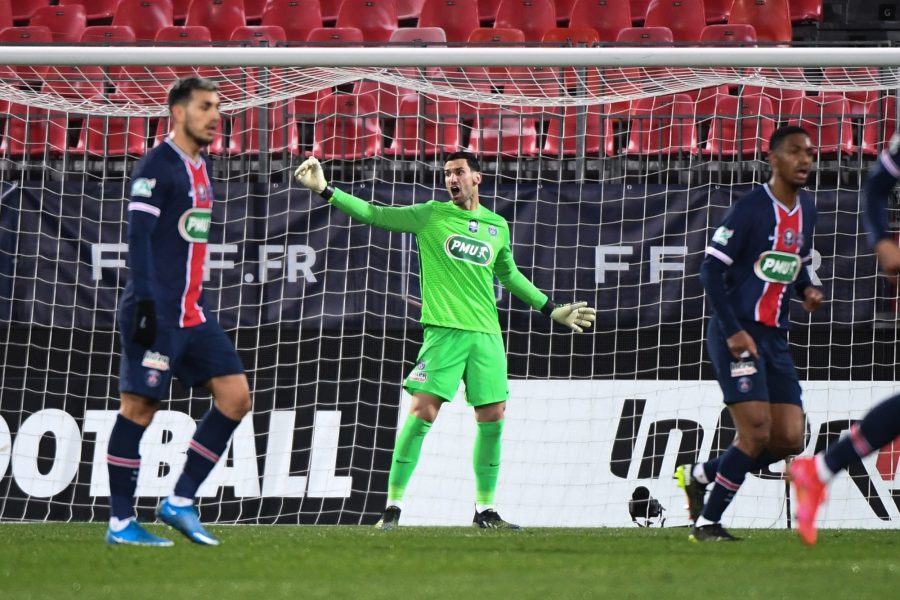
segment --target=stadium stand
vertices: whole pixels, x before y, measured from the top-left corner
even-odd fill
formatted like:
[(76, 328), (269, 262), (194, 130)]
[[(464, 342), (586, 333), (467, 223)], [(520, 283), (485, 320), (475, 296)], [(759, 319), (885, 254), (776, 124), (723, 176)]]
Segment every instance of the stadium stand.
[(265, 7), (261, 20), (261, 25), (277, 25), (283, 28), (287, 42), (306, 42), (312, 30), (323, 26), (323, 20), (319, 0), (269, 0)]
[(557, 26), (555, 7), (553, 0), (503, 0), (498, 8), (494, 28), (509, 28), (520, 29), (523, 33), (527, 42), (538, 42), (542, 40), (544, 34)]
[(67, 6), (44, 6), (35, 11), (30, 20), (30, 24), (34, 26), (44, 26), (51, 30), (54, 43), (76, 43), (80, 41), (83, 32), (87, 25), (86, 11), (83, 5), (69, 5)]
[(632, 26), (631, 0), (578, 0), (573, 7), (570, 22), (570, 27), (588, 27), (596, 30), (600, 41), (607, 42), (615, 42), (621, 30)]
[(208, 28), (214, 42), (219, 41), (227, 41), (231, 39), (232, 32), (238, 27), (244, 26), (246, 22), (243, 0), (192, 0), (184, 24), (189, 26), (200, 25)]
[(425, 0), (418, 23), (418, 27), (439, 27), (444, 30), (447, 41), (451, 43), (459, 43), (467, 41), (472, 31), (480, 26), (478, 15), (478, 0)]
[(702, 0), (652, 0), (648, 7), (645, 18), (644, 27), (667, 27), (672, 31), (674, 42), (695, 42), (699, 40), (701, 32), (706, 24), (706, 19)]
[(174, 14), (171, 0), (121, 0), (116, 10), (112, 23), (113, 25), (128, 26), (133, 30), (137, 41), (155, 41), (159, 32), (163, 27), (174, 26)]

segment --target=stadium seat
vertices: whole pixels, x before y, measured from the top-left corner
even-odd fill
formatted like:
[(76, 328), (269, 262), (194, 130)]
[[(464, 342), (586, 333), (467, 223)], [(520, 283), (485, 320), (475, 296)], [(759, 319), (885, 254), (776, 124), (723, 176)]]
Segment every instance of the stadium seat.
[(746, 96), (742, 98), (728, 95), (718, 95), (715, 99), (714, 117), (708, 138), (702, 149), (702, 154), (713, 157), (736, 157), (761, 159), (768, 151), (768, 142), (777, 125), (772, 117), (773, 110), (770, 99), (760, 95)]
[(329, 46), (351, 46), (362, 45), (364, 41), (364, 34), (359, 28), (353, 27), (320, 27), (310, 31), (307, 41), (312, 44), (317, 44)]
[(478, 18), (482, 25), (486, 25), (493, 24), (496, 18), (499, 6), (502, 0), (478, 0)]
[(630, 12), (632, 20), (632, 24), (635, 26), (643, 24), (647, 13), (647, 10), (651, 0), (630, 0)]
[(799, 23), (815, 21), (823, 21), (823, 0), (790, 0), (790, 15), (792, 23)]
[(632, 26), (632, 21), (630, 0), (577, 0), (572, 9), (570, 21), (570, 26), (579, 27), (588, 27), (594, 29), (597, 33), (600, 41), (607, 42), (615, 42), (621, 30)]
[[(874, 86), (878, 86), (878, 69), (863, 67), (828, 67), (823, 70), (824, 82), (838, 86), (847, 86), (863, 84)], [(838, 94), (847, 99), (851, 115), (856, 118), (864, 117), (869, 111), (871, 104), (878, 99), (878, 92), (873, 89), (867, 90), (836, 92), (826, 92), (826, 95)]]
[(0, 0), (0, 30), (13, 26), (12, 9), (9, 0)]
[(134, 32), (130, 27), (124, 26), (89, 26), (82, 32), (81, 43), (102, 44), (116, 44), (120, 45), (129, 44), (134, 44), (136, 40)]
[(287, 151), (295, 155), (299, 153), (299, 137), (296, 125), (288, 113), (288, 105), (283, 102), (276, 102), (265, 106), (249, 108), (231, 116), (232, 127), (227, 150), (228, 154), (235, 155), (241, 154), (258, 155), (263, 149), (261, 143), (262, 137), (260, 133), (263, 129), (260, 120), (264, 110), (268, 121), (264, 128), (268, 133), (266, 152), (283, 152)]
[(397, 6), (397, 15), (399, 20), (406, 20), (419, 19), (425, 0), (396, 0)]
[(889, 142), (896, 131), (897, 117), (897, 97), (893, 95), (886, 95), (871, 104), (867, 113), (864, 118), (860, 151), (867, 156), (876, 156)]
[(50, 5), (50, 0), (9, 0), (11, 20), (10, 27), (15, 22), (29, 21), (29, 25), (31, 25), (30, 20), (34, 13), (39, 9)]
[(712, 116), (715, 112), (716, 103), (719, 96), (729, 94), (729, 87), (726, 83), (719, 86), (706, 87), (695, 90), (691, 90), (683, 93), (690, 97), (695, 106), (695, 114), (698, 119)]
[(402, 96), (412, 91), (407, 89), (402, 91), (395, 85), (369, 80), (360, 80), (355, 82), (352, 92), (354, 95), (371, 97), (376, 108), (376, 112), (381, 116), (396, 117), (399, 111), (399, 103)]
[(407, 44), (413, 46), (442, 45), (446, 44), (447, 40), (446, 35), (443, 29), (439, 27), (408, 27), (395, 30), (391, 35), (390, 42), (400, 44)]
[(554, 0), (556, 16), (558, 25), (561, 26), (568, 25), (570, 21), (573, 7), (577, 0)]
[(331, 94), (321, 99), (317, 107), (318, 118), (314, 130), (314, 143), (311, 155), (323, 160), (353, 160), (371, 157), (381, 154), (382, 148), (382, 134), (379, 124), (373, 99), (368, 96), (357, 96), (350, 94)]
[(50, 155), (58, 156), (63, 154), (66, 149), (67, 127), (67, 116), (60, 112), (51, 112), (46, 109), (11, 103), (8, 108), (5, 133), (0, 144), (0, 156), (7, 158), (38, 157)]
[(757, 40), (761, 42), (771, 42), (790, 43), (793, 37), (788, 0), (734, 0), (728, 24), (748, 24), (753, 26), (756, 32)]
[[(544, 45), (558, 45), (564, 47), (591, 47), (600, 42), (597, 32), (593, 29), (588, 27), (572, 27), (568, 28), (555, 28), (547, 32), (542, 41)], [(573, 67), (563, 67), (562, 72), (562, 81), (566, 90), (574, 90), (580, 86), (592, 90), (598, 90), (600, 83), (600, 73), (598, 68), (594, 67), (577, 68)]]
[(286, 42), (286, 35), (284, 30), (281, 26), (273, 25), (266, 26), (242, 26), (235, 28), (231, 35), (230, 41), (235, 42), (242, 42), (246, 45), (251, 46), (259, 46), (263, 45), (272, 47), (282, 45)]
[(83, 4), (86, 10), (86, 15), (88, 22), (101, 21), (110, 19), (114, 16), (116, 8), (120, 0), (59, 0), (59, 5)]
[(148, 133), (148, 119), (136, 117), (112, 117), (89, 115), (84, 118), (77, 146), (69, 151), (76, 155), (86, 155), (102, 157), (122, 157), (126, 156), (137, 157), (142, 156), (146, 150), (146, 140)]
[[(445, 67), (439, 70), (458, 81), (461, 77), (471, 89), (487, 93), (494, 87), (502, 88), (509, 79), (509, 69), (505, 67), (464, 67), (454, 70)], [(474, 30), (470, 35), (468, 42), (470, 46), (518, 46), (524, 44), (525, 38), (524, 33), (520, 30), (512, 28), (499, 28), (481, 27)], [(474, 119), (480, 105), (478, 102), (464, 101), (460, 105), (461, 115)]]
[(266, 6), (260, 23), (265, 26), (270, 25), (277, 25), (283, 27), (287, 42), (306, 42), (310, 31), (323, 25), (322, 15), (319, 0), (270, 0)]
[(790, 125), (800, 125), (810, 132), (814, 148), (820, 157), (839, 157), (854, 154), (857, 150), (853, 137), (851, 121), (846, 118), (849, 108), (846, 100), (841, 97), (815, 96), (804, 96), (793, 101), (787, 110)]
[(417, 94), (409, 94), (401, 99), (399, 106), (399, 114), (396, 124), (394, 138), (390, 147), (385, 149), (385, 155), (406, 158), (424, 159), (459, 150), (461, 146), (460, 124), (458, 114), (458, 104), (456, 100)]
[(672, 32), (668, 27), (658, 26), (656, 27), (632, 27), (621, 30), (616, 40), (617, 43), (625, 45), (658, 45), (662, 46), (671, 45), (674, 41), (674, 37)]
[(540, 42), (546, 32), (557, 27), (555, 7), (553, 0), (503, 0), (498, 8), (494, 28), (512, 28), (522, 30), (526, 42)]
[(249, 22), (259, 23), (267, 6), (268, 0), (244, 0), (244, 9), (246, 21)]
[[(23, 26), (19, 27), (10, 27), (0, 31), (0, 44), (29, 44), (33, 45), (52, 44), (53, 38), (50, 29), (44, 26)], [(22, 66), (0, 66), (0, 80), (15, 85), (32, 85), (41, 84), (45, 75), (50, 71), (48, 66)]]
[(466, 42), (471, 32), (479, 27), (478, 0), (425, 0), (418, 23), (419, 27), (439, 27), (444, 30), (447, 41), (453, 43)]
[(467, 42), (471, 45), (496, 45), (501, 46), (506, 45), (513, 46), (525, 44), (525, 34), (520, 29), (514, 28), (499, 28), (481, 27), (472, 31)]
[(481, 106), (469, 143), (468, 150), (480, 156), (491, 157), (503, 156), (508, 157), (534, 156), (538, 153), (536, 123), (534, 118), (517, 112), (508, 110), (496, 105)]
[(112, 21), (112, 25), (130, 26), (134, 32), (137, 41), (155, 41), (158, 33), (164, 27), (173, 26), (174, 22), (173, 9), (171, 0), (121, 0)]
[(396, 5), (394, 0), (344, 0), (339, 9), (336, 27), (355, 27), (361, 30), (366, 42), (388, 42), (394, 30), (398, 29), (398, 22)]
[(699, 42), (701, 32), (706, 25), (706, 19), (702, 0), (652, 0), (648, 7), (645, 18), (644, 27), (667, 27), (672, 31), (674, 42)]
[(299, 121), (310, 122), (315, 121), (316, 117), (316, 112), (319, 101), (326, 96), (331, 94), (331, 88), (300, 95), (295, 98), (292, 106), (295, 118)]
[[(628, 67), (624, 68), (609, 68), (604, 70), (604, 78), (606, 82), (607, 91), (620, 95), (632, 95), (642, 92), (641, 87), (637, 82), (650, 80), (658, 74), (668, 78), (668, 70), (663, 67)], [(640, 45), (667, 46), (673, 43), (672, 31), (665, 27), (631, 27), (621, 30), (615, 42), (622, 45)], [(610, 114), (617, 114), (630, 113), (635, 103), (629, 100), (612, 103), (609, 108)]]
[(186, 17), (191, 0), (172, 0), (173, 8), (173, 17), (175, 22), (179, 24), (183, 24)]
[(716, 24), (727, 23), (731, 10), (733, 0), (704, 0), (704, 10), (707, 24)]
[[(161, 29), (158, 33), (154, 45), (167, 46), (182, 44), (195, 47), (211, 45), (211, 35), (208, 29), (203, 26), (172, 26)], [(173, 72), (177, 77), (183, 77), (199, 71), (198, 69), (188, 66), (171, 67)]]
[(338, 12), (343, 0), (320, 0), (320, 11), (322, 16), (323, 22), (328, 23), (333, 25), (337, 18)]
[[(565, 106), (561, 112), (547, 117), (549, 123), (545, 142), (542, 151), (543, 155), (552, 158), (566, 158), (578, 156), (577, 138), (578, 113), (581, 107)], [(592, 105), (585, 108), (585, 131), (584, 156), (598, 157), (605, 144), (605, 140), (611, 133), (611, 122), (604, 117), (601, 105)], [(606, 124), (607, 132), (605, 132), (601, 121)]]
[(641, 99), (637, 101), (630, 120), (628, 142), (624, 154), (631, 155), (658, 155), (697, 154), (698, 148), (697, 132), (694, 115), (694, 106), (690, 97), (684, 94), (673, 95)]
[(71, 44), (78, 43), (87, 24), (85, 8), (81, 5), (71, 5), (67, 6), (47, 6), (39, 8), (31, 17), (30, 26), (45, 26), (52, 32), (53, 42)]
[(185, 21), (185, 26), (200, 25), (208, 28), (213, 41), (229, 41), (232, 33), (237, 27), (245, 26), (246, 22), (243, 0), (192, 0)]
[[(788, 108), (795, 100), (804, 97), (805, 93), (802, 89), (787, 87), (743, 86), (742, 95), (765, 95), (770, 99), (776, 120), (785, 121)], [(794, 81), (804, 81), (804, 72), (802, 68), (784, 68), (778, 70), (778, 75), (775, 79), (780, 80), (788, 78)], [(759, 72), (762, 76), (772, 75), (766, 68)]]
[(715, 24), (704, 27), (701, 33), (700, 41), (705, 44), (717, 46), (744, 45), (754, 45), (757, 40), (755, 30), (753, 26), (748, 24)]

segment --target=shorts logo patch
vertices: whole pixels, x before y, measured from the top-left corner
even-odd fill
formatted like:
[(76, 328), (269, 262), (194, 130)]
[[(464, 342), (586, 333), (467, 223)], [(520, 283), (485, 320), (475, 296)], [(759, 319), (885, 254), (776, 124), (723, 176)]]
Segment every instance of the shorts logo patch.
[(752, 390), (753, 385), (752, 380), (748, 377), (744, 376), (739, 379), (737, 383), (737, 387), (740, 392), (745, 394)]
[(730, 369), (731, 377), (740, 377), (752, 375), (757, 373), (754, 361), (750, 360), (746, 361), (730, 362)]
[(415, 368), (409, 376), (410, 380), (421, 382), (427, 382), (426, 363), (425, 361), (421, 361), (417, 363)]
[(142, 178), (136, 178), (132, 184), (131, 191), (131, 196), (136, 196), (150, 198), (152, 197), (152, 191), (156, 184), (156, 179)]
[(157, 387), (160, 383), (162, 379), (161, 373), (154, 369), (152, 369), (146, 372), (145, 378), (145, 382), (148, 387)]
[(474, 233), (478, 232), (479, 226), (478, 222), (474, 220), (470, 220), (468, 226), (469, 231), (473, 233)]
[(144, 355), (141, 364), (141, 366), (160, 371), (165, 371), (169, 370), (169, 357), (158, 352), (147, 350)]

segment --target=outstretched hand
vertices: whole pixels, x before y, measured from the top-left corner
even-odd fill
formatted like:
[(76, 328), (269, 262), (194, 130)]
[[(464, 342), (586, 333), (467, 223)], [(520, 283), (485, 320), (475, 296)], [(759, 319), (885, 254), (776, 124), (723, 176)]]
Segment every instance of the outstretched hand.
[(317, 158), (311, 157), (300, 164), (294, 173), (295, 179), (301, 184), (318, 194), (325, 190), (327, 184), (322, 167)]
[(587, 306), (587, 302), (575, 302), (577, 303), (561, 304), (556, 306), (550, 314), (551, 319), (559, 323), (568, 327), (574, 331), (580, 333), (586, 328), (590, 328), (596, 317), (596, 312), (594, 308)]

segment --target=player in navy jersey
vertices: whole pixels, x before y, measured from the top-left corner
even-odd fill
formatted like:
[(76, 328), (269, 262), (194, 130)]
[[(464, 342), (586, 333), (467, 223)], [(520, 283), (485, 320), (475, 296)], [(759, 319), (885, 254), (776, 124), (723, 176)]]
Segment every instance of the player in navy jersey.
[[(810, 313), (822, 304), (823, 293), (812, 285), (806, 265), (810, 262), (816, 211), (811, 195), (802, 189), (810, 173), (814, 154), (808, 133), (798, 126), (779, 127), (771, 136), (768, 157), (772, 170), (770, 181), (748, 192), (735, 202), (713, 235), (699, 273), (713, 313), (708, 326), (707, 349), (737, 431), (735, 442), (720, 457), (703, 464), (679, 466), (676, 472), (679, 486), (686, 490), (693, 527), (689, 538), (695, 541), (730, 541), (736, 539), (720, 525), (721, 516), (750, 471), (765, 467), (803, 449), (804, 422), (800, 384), (788, 347), (789, 305), (793, 290)], [(704, 505), (706, 485), (714, 484)]]
[(118, 309), (122, 351), (120, 377), (121, 406), (108, 443), (111, 518), (106, 538), (109, 544), (172, 546), (172, 541), (151, 534), (136, 522), (133, 504), (140, 462), (139, 443), (168, 389), (172, 374), (186, 387), (205, 385), (215, 402), (199, 424), (189, 446), (185, 465), (172, 494), (160, 503), (156, 516), (198, 544), (217, 545), (218, 541), (202, 527), (193, 501), (197, 491), (225, 450), (230, 437), (251, 406), (248, 382), (236, 351), (204, 301), (202, 293), (203, 270), (214, 196), (203, 148), (214, 139), (220, 120), (217, 84), (196, 76), (177, 80), (167, 96), (173, 130), (163, 143), (152, 149), (134, 170), (128, 207), (128, 281)]
[[(799, 457), (792, 461), (789, 472), (795, 491), (798, 534), (805, 543), (813, 544), (817, 541), (816, 517), (819, 508), (826, 499), (826, 487), (836, 474), (854, 462), (871, 454), (900, 436), (900, 394), (883, 401), (870, 410), (861, 421), (852, 425), (848, 435), (813, 457)], [(888, 148), (882, 152), (877, 163), (869, 172), (864, 187), (864, 200), (863, 221), (881, 267), (889, 276), (895, 278), (900, 272), (900, 248), (888, 227), (887, 207), (895, 185), (900, 178), (900, 135), (895, 134)]]

